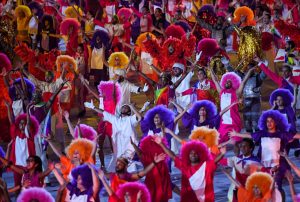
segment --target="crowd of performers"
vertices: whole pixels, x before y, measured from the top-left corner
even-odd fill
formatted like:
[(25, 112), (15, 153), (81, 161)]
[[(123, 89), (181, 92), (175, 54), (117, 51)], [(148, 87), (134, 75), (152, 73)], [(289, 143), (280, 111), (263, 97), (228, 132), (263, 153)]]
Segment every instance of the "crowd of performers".
[[(290, 159), (291, 154), (299, 157), (300, 147), (296, 124), (296, 113), (300, 106), (299, 86), (300, 0), (219, 0), (215, 1), (185, 0), (130, 0), (0, 0), (0, 90), (1, 142), (5, 142), (6, 153), (0, 146), (0, 177), (5, 172), (13, 172), (14, 186), (8, 188), (6, 182), (0, 178), (0, 201), (11, 201), (10, 196), (16, 196), (17, 201), (35, 201), (44, 202), (61, 201), (84, 202), (101, 201), (100, 190), (105, 189), (109, 196), (109, 201), (168, 202), (176, 193), (182, 202), (215, 202), (214, 175), (218, 168), (225, 174), (223, 180), (232, 181), (228, 193), (228, 201), (251, 202), (284, 201), (290, 195), (291, 200), (300, 201), (294, 187), (293, 175), (300, 176), (300, 169)], [(261, 87), (267, 77), (276, 84), (276, 89), (270, 94), (264, 94), (263, 99), (271, 104), (262, 111), (262, 96)], [(52, 172), (60, 185), (54, 198), (43, 188), (50, 183), (48, 176)], [(171, 181), (172, 163), (181, 173), (181, 187)], [(107, 138), (112, 155), (109, 165), (105, 164), (104, 142)], [(143, 94), (145, 104), (141, 106), (132, 103), (141, 101), (131, 99), (131, 93)], [(93, 126), (82, 124), (86, 119), (86, 110), (94, 117), (88, 117)], [(283, 191), (283, 182), (287, 178), (291, 193)], [(225, 150), (234, 148), (234, 156), (227, 155)], [(50, 159), (48, 152), (53, 152), (58, 159)], [(72, 141), (66, 141), (66, 133), (71, 133)], [(100, 167), (94, 164), (99, 157)]]

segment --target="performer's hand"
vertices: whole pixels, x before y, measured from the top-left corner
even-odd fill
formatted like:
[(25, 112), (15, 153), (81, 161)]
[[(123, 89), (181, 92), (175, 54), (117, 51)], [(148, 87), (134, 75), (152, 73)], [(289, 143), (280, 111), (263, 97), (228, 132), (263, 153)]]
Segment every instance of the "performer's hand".
[(146, 101), (140, 111), (143, 112), (144, 112), (149, 105), (150, 105), (150, 101)]
[(221, 154), (225, 155), (226, 151), (227, 151), (226, 146), (224, 146), (220, 148), (219, 149), (221, 153)]
[(84, 102), (84, 106), (87, 108), (94, 109), (95, 107), (93, 103), (93, 100), (90, 101), (92, 102)]
[(147, 83), (145, 83), (143, 89), (142, 90), (143, 92), (147, 92), (149, 89), (149, 87)]
[(162, 161), (166, 158), (166, 154), (164, 153), (162, 153), (158, 155), (156, 153), (154, 157), (154, 162), (157, 163), (161, 162)]
[(196, 54), (196, 59), (195, 63), (196, 63), (200, 60), (202, 53), (202, 51), (200, 51), (200, 52)]
[(137, 201), (140, 201), (142, 196), (142, 191), (140, 189), (139, 192), (137, 194)]
[(235, 130), (231, 130), (233, 131), (229, 132), (229, 136), (230, 138), (235, 137), (237, 137), (238, 136), (236, 131)]
[(157, 136), (153, 136), (153, 141), (157, 143), (158, 144), (162, 144), (162, 137)]
[(285, 158), (289, 156), (287, 154), (285, 150), (284, 152), (278, 151), (278, 154), (283, 157)]
[(63, 114), (65, 118), (65, 119), (69, 119), (69, 112), (68, 111), (64, 111)]

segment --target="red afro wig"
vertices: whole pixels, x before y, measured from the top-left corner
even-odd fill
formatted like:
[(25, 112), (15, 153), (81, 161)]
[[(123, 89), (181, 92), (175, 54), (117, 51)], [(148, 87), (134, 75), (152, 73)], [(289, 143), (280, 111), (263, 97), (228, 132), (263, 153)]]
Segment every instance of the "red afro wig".
[(223, 75), (220, 84), (221, 82), (221, 86), (224, 90), (225, 88), (225, 87), (227, 80), (230, 80), (232, 84), (232, 89), (237, 90), (239, 87), (241, 83), (241, 79), (236, 73), (232, 72), (229, 72)]
[(73, 26), (73, 33), (77, 33), (79, 29), (80, 25), (80, 24), (76, 19), (72, 18), (68, 18), (64, 20), (63, 20), (61, 24), (60, 25), (60, 30), (61, 34), (66, 35), (68, 35), (68, 31), (71, 26)]
[(8, 58), (6, 54), (2, 53), (0, 53), (0, 73), (2, 70), (2, 68), (5, 68), (6, 72), (7, 71), (11, 70), (12, 67), (10, 59)]
[(261, 34), (262, 40), (261, 39), (262, 43), (262, 47), (263, 51), (267, 51), (271, 49), (272, 45), (272, 43), (274, 40), (273, 34), (272, 34), (268, 32), (262, 32), (262, 36)]
[(179, 39), (181, 39), (181, 38), (185, 33), (184, 29), (179, 25), (171, 25), (167, 27), (165, 31), (167, 38), (172, 37)]
[[(165, 153), (161, 147), (153, 141), (153, 136), (149, 135), (145, 137), (140, 141), (140, 145), (139, 146), (142, 152), (154, 157), (157, 154)], [(163, 138), (162, 141), (164, 145), (168, 146), (168, 144), (166, 138)], [(167, 161), (167, 157), (165, 160)]]
[(137, 201), (137, 194), (140, 190), (142, 192), (141, 197), (141, 202), (151, 202), (151, 199), (150, 194), (148, 189), (144, 184), (136, 182), (128, 182), (120, 186), (116, 193), (119, 199), (119, 202), (125, 202), (125, 196), (128, 192), (131, 198), (131, 201)]
[(197, 52), (203, 51), (202, 52), (202, 56), (206, 58), (208, 58), (214, 56), (220, 49), (220, 48), (216, 40), (211, 38), (204, 38), (198, 42), (197, 48)]
[(117, 15), (118, 17), (121, 21), (121, 23), (125, 23), (125, 22), (129, 21), (129, 19), (133, 12), (132, 11), (130, 8), (122, 8), (118, 11)]
[[(37, 134), (39, 130), (39, 123), (35, 117), (34, 116), (30, 116), (30, 120), (32, 125), (32, 130), (31, 132), (33, 136), (37, 135)], [(27, 114), (24, 113), (20, 115), (16, 118), (15, 123), (16, 128), (18, 129), (18, 127), (20, 123), (21, 120), (25, 120), (25, 121), (27, 125)]]
[[(84, 138), (85, 138), (89, 140), (94, 141), (94, 140), (97, 135), (97, 133), (94, 128), (85, 124), (80, 124), (80, 131), (83, 139)], [(78, 126), (76, 126), (74, 132), (74, 136), (76, 140), (79, 136), (79, 130)]]
[(186, 165), (190, 165), (191, 163), (189, 157), (191, 151), (194, 150), (197, 154), (200, 160), (200, 162), (203, 162), (211, 159), (212, 158), (207, 146), (203, 143), (197, 140), (193, 140), (184, 144), (181, 149), (181, 153), (180, 155), (182, 162)]

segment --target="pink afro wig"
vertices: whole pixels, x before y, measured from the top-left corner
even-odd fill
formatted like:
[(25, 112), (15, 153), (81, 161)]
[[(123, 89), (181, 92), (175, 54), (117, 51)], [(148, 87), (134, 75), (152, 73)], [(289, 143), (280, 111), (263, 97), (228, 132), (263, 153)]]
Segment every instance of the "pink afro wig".
[[(30, 120), (32, 125), (32, 130), (31, 132), (34, 137), (38, 132), (39, 130), (39, 123), (35, 117), (34, 116), (30, 116)], [(18, 128), (18, 127), (20, 123), (21, 120), (25, 120), (26, 123), (27, 121), (27, 114), (24, 113), (20, 115), (16, 118), (15, 123), (17, 130)]]
[(211, 158), (212, 158), (207, 146), (203, 143), (197, 140), (193, 140), (184, 144), (181, 149), (181, 153), (180, 156), (182, 160), (185, 165), (189, 165), (191, 164), (190, 162), (189, 155), (192, 150), (194, 150), (197, 154), (200, 160), (200, 162), (205, 162), (203, 161), (211, 160)]
[(64, 20), (63, 21), (60, 26), (60, 30), (61, 34), (66, 35), (68, 35), (68, 31), (71, 26), (73, 26), (73, 33), (77, 33), (79, 29), (80, 25), (80, 24), (76, 19), (70, 18), (68, 18)]
[(208, 58), (206, 57), (211, 57), (215, 55), (220, 49), (220, 48), (216, 40), (211, 38), (203, 38), (205, 39), (200, 40), (197, 46), (197, 52), (203, 51), (202, 52), (202, 56)]
[(32, 187), (33, 188), (29, 188), (22, 191), (17, 200), (17, 202), (30, 202), (34, 200), (41, 202), (52, 202), (56, 201), (54, 199), (49, 192), (47, 192), (44, 188)]
[(143, 184), (136, 182), (128, 182), (120, 186), (116, 194), (117, 194), (118, 198), (119, 198), (119, 202), (125, 202), (125, 201), (124, 197), (128, 192), (131, 198), (131, 201), (137, 201), (137, 194), (140, 190), (142, 192), (141, 197), (141, 202), (151, 202), (151, 199), (149, 191), (147, 187)]
[(171, 25), (167, 27), (165, 31), (167, 38), (172, 37), (179, 39), (181, 39), (181, 38), (185, 33), (184, 29), (179, 25)]
[[(80, 129), (82, 137), (83, 138), (85, 138), (89, 140), (93, 141), (97, 135), (97, 133), (94, 128), (85, 124), (80, 124)], [(76, 126), (74, 132), (74, 136), (76, 140), (79, 136), (79, 130), (78, 126)]]
[(0, 73), (2, 70), (2, 68), (5, 68), (7, 72), (8, 71), (11, 70), (12, 67), (10, 59), (8, 58), (6, 54), (2, 53), (0, 53)]
[(118, 11), (117, 15), (118, 17), (122, 22), (123, 23), (128, 21), (133, 12), (132, 11), (130, 8), (122, 8)]
[(225, 87), (227, 80), (230, 80), (232, 83), (232, 89), (237, 90), (239, 87), (241, 83), (241, 79), (236, 73), (232, 72), (229, 72), (227, 73), (222, 76), (221, 82), (221, 86), (224, 90), (225, 88)]
[[(139, 146), (142, 152), (146, 154), (154, 157), (156, 153), (157, 154), (165, 153), (161, 147), (153, 141), (153, 137), (150, 135), (149, 135), (145, 137), (140, 141), (140, 145)], [(163, 138), (163, 144), (167, 146), (168, 148), (168, 144), (166, 138)], [(167, 158), (166, 159), (167, 161)]]

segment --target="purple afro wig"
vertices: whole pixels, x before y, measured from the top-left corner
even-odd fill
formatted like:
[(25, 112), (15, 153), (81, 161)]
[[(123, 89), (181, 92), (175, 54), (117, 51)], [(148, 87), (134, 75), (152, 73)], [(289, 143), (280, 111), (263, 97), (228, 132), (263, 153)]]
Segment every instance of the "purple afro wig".
[(33, 187), (26, 189), (21, 192), (21, 193), (18, 197), (17, 202), (30, 202), (34, 200), (41, 202), (52, 202), (56, 201), (54, 199), (49, 192), (48, 192), (43, 188), (36, 187)]
[(279, 88), (279, 89), (274, 90), (271, 95), (270, 98), (269, 102), (272, 107), (275, 100), (276, 100), (278, 96), (282, 97), (283, 99), (283, 104), (286, 106), (291, 106), (292, 103), (294, 99), (294, 97), (290, 91), (286, 89)]
[(286, 132), (288, 131), (290, 126), (289, 126), (287, 118), (282, 114), (279, 111), (275, 110), (267, 110), (269, 111), (264, 111), (260, 117), (259, 120), (258, 126), (260, 130), (267, 131), (267, 118), (272, 118), (274, 121), (276, 125), (276, 130), (282, 132)]
[(36, 9), (37, 10), (36, 17), (37, 15), (40, 19), (43, 15), (43, 10), (41, 6), (38, 2), (34, 1), (33, 1), (29, 3), (28, 6), (32, 12), (33, 14), (33, 9)]
[[(80, 129), (82, 137), (83, 138), (85, 138), (89, 140), (94, 141), (94, 140), (97, 135), (97, 133), (94, 128), (88, 125), (84, 124), (80, 124)], [(79, 136), (79, 130), (78, 126), (76, 126), (74, 132), (74, 136), (76, 140)]]
[(189, 32), (191, 32), (192, 28), (191, 27), (187, 22), (183, 20), (178, 20), (180, 21), (176, 21), (175, 24), (176, 25), (178, 25), (182, 27), (186, 33)]
[(217, 115), (217, 109), (214, 103), (210, 101), (206, 100), (202, 100), (194, 103), (192, 107), (189, 111), (188, 113), (193, 117), (195, 117), (195, 119), (199, 120), (199, 111), (201, 107), (204, 107), (206, 110), (207, 118), (209, 119)]
[(120, 202), (125, 202), (125, 197), (128, 192), (132, 201), (137, 201), (137, 194), (140, 190), (142, 192), (141, 197), (141, 202), (151, 202), (151, 199), (150, 194), (148, 189), (144, 184), (136, 182), (128, 182), (120, 186), (116, 193), (118, 197)]
[(214, 6), (210, 4), (207, 4), (203, 6), (198, 10), (198, 16), (202, 16), (204, 12), (205, 13), (209, 13), (208, 14), (213, 16), (215, 15)]
[[(9, 95), (12, 100), (14, 100), (16, 96), (16, 90), (15, 85), (20, 85), (21, 87), (21, 78), (19, 78), (15, 80), (13, 84), (9, 89)], [(28, 79), (24, 78), (25, 83), (27, 87), (28, 97), (29, 95), (29, 100), (33, 99), (32, 98), (33, 93), (35, 90), (35, 85)]]
[(2, 53), (0, 53), (0, 71), (2, 71), (2, 68), (5, 68), (7, 72), (8, 71), (11, 70), (12, 67), (10, 59), (8, 58), (6, 54)]
[(144, 133), (147, 132), (149, 131), (147, 130), (154, 130), (156, 127), (154, 123), (154, 118), (157, 113), (159, 115), (162, 122), (164, 123), (165, 127), (167, 127), (172, 130), (173, 130), (174, 122), (175, 115), (174, 114), (172, 111), (163, 105), (158, 105), (147, 111), (142, 122), (141, 127), (141, 128)]
[(91, 47), (94, 48), (94, 47), (99, 48), (97, 43), (96, 41), (97, 37), (99, 37), (101, 42), (100, 43), (100, 44), (104, 44), (105, 48), (108, 49), (109, 49), (110, 43), (109, 45), (110, 39), (108, 32), (107, 32), (103, 30), (97, 30), (93, 35), (93, 36), (90, 43), (91, 43)]
[[(31, 132), (33, 136), (37, 135), (37, 134), (39, 130), (39, 123), (35, 117), (34, 116), (30, 116), (30, 120), (32, 125), (32, 130)], [(27, 114), (24, 113), (20, 115), (15, 119), (15, 125), (17, 130), (19, 129), (19, 125), (21, 120), (25, 120), (25, 121), (27, 125)]]
[(72, 182), (71, 183), (73, 187), (77, 187), (77, 182), (78, 176), (82, 176), (80, 177), (84, 180), (82, 180), (82, 184), (85, 188), (86, 190), (91, 191), (92, 191), (93, 184), (92, 173), (88, 165), (87, 164), (83, 164), (83, 165), (78, 166), (71, 171), (72, 178)]
[(183, 145), (180, 152), (180, 156), (182, 161), (185, 165), (190, 165), (191, 163), (189, 157), (190, 152), (193, 150), (196, 152), (199, 158), (200, 162), (203, 162), (211, 159), (212, 158), (207, 146), (204, 143), (197, 140), (191, 140)]
[(241, 83), (241, 79), (236, 73), (232, 72), (227, 72), (229, 73), (225, 73), (222, 77), (220, 84), (221, 84), (221, 88), (224, 89), (225, 89), (226, 84), (227, 80), (230, 80), (232, 84), (232, 89), (237, 90), (239, 87)]

